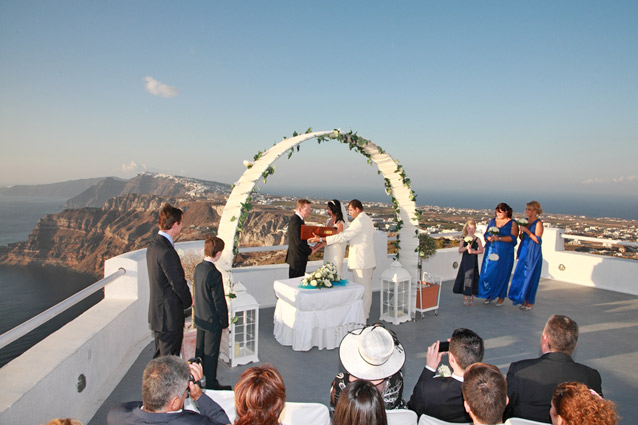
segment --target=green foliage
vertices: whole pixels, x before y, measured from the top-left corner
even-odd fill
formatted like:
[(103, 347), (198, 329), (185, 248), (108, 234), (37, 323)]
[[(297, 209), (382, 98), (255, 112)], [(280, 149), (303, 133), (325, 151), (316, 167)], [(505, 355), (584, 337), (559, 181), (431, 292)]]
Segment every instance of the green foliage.
[(419, 261), (418, 267), (421, 271), (422, 261), (430, 257), (435, 254), (437, 249), (437, 245), (436, 240), (426, 233), (418, 233), (418, 238), (419, 242), (417, 247), (414, 251), (418, 253)]

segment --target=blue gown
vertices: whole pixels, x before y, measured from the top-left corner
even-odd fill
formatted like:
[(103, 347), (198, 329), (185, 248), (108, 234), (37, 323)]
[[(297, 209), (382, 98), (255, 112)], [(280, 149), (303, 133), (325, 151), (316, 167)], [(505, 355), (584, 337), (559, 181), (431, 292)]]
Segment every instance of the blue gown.
[[(504, 298), (507, 296), (507, 289), (514, 262), (514, 248), (517, 242), (517, 235), (513, 235), (511, 232), (514, 221), (511, 218), (506, 224), (501, 227), (499, 236), (504, 237), (511, 236), (512, 242), (499, 241), (489, 242), (486, 238), (485, 250), (479, 280), (479, 292), (478, 297), (487, 299)], [(488, 229), (497, 225), (493, 217), (489, 222)], [(498, 254), (498, 261), (490, 260), (489, 258), (492, 253)], [(485, 237), (490, 235), (486, 232)]]
[[(512, 301), (514, 305), (522, 304), (526, 302), (530, 304), (535, 304), (535, 297), (538, 287), (543, 263), (541, 246), (542, 242), (541, 238), (537, 236), (539, 243), (535, 243), (530, 237), (524, 234), (518, 252), (518, 262), (515, 269), (508, 296)], [(536, 226), (540, 221), (537, 219), (529, 226), (529, 230), (534, 234)]]

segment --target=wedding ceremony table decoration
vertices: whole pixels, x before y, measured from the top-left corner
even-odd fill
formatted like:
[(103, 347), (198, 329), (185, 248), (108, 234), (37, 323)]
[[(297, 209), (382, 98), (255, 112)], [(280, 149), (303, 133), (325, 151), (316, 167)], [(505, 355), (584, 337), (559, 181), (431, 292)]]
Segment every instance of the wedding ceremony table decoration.
[(302, 276), (297, 278), (276, 280), (273, 285), (277, 300), (274, 315), (274, 337), (281, 345), (290, 346), (296, 351), (307, 351), (314, 347), (321, 349), (333, 349), (338, 347), (341, 340), (348, 332), (365, 324), (365, 317), (362, 300), (364, 291), (363, 286), (347, 281), (342, 284), (334, 285), (328, 290), (319, 290), (312, 286), (307, 287), (301, 286)]

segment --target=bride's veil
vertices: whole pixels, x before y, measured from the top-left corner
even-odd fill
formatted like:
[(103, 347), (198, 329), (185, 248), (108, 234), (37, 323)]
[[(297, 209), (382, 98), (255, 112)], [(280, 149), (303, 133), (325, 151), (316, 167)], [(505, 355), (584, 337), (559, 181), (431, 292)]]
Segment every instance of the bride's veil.
[(348, 227), (349, 223), (348, 214), (346, 207), (345, 207), (343, 202), (340, 202), (341, 209), (344, 221), (344, 230)]

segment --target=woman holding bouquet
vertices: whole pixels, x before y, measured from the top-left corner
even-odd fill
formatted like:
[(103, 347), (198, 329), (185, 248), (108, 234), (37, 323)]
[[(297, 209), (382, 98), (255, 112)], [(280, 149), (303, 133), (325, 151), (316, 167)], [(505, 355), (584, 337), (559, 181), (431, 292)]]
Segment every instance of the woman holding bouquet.
[(536, 201), (532, 201), (526, 204), (526, 214), (528, 217), (527, 224), (520, 222), (520, 235), (521, 243), (519, 246), (517, 255), (518, 259), (508, 296), (512, 301), (514, 305), (522, 304), (521, 310), (532, 310), (535, 300), (535, 296), (538, 288), (542, 266), (542, 252), (541, 248), (543, 231), (543, 224), (537, 216), (543, 213), (540, 203)]
[[(342, 279), (343, 260), (345, 255), (346, 243), (335, 244), (326, 246), (325, 242), (314, 249), (317, 250), (325, 246), (324, 253), (324, 264), (331, 262), (336, 266), (337, 270), (338, 279)], [(340, 201), (335, 199), (327, 203), (327, 210), (330, 217), (327, 221), (326, 227), (337, 227), (337, 234), (343, 232), (347, 227), (347, 222), (344, 215), (344, 210), (341, 205)]]
[(485, 304), (489, 304), (494, 298), (498, 298), (496, 305), (501, 307), (507, 294), (508, 285), (514, 262), (514, 248), (517, 243), (517, 236), (519, 232), (518, 225), (512, 218), (512, 208), (505, 203), (499, 203), (495, 209), (495, 217), (490, 220), (485, 237), (485, 254), (480, 272), (478, 297), (486, 299)]
[(469, 219), (463, 227), (462, 236), (458, 250), (462, 254), (462, 258), (453, 289), (453, 293), (464, 293), (464, 305), (473, 305), (474, 295), (478, 295), (479, 270), (478, 265), (478, 254), (483, 254), (483, 247), (479, 238), (475, 236), (476, 223), (473, 219)]

